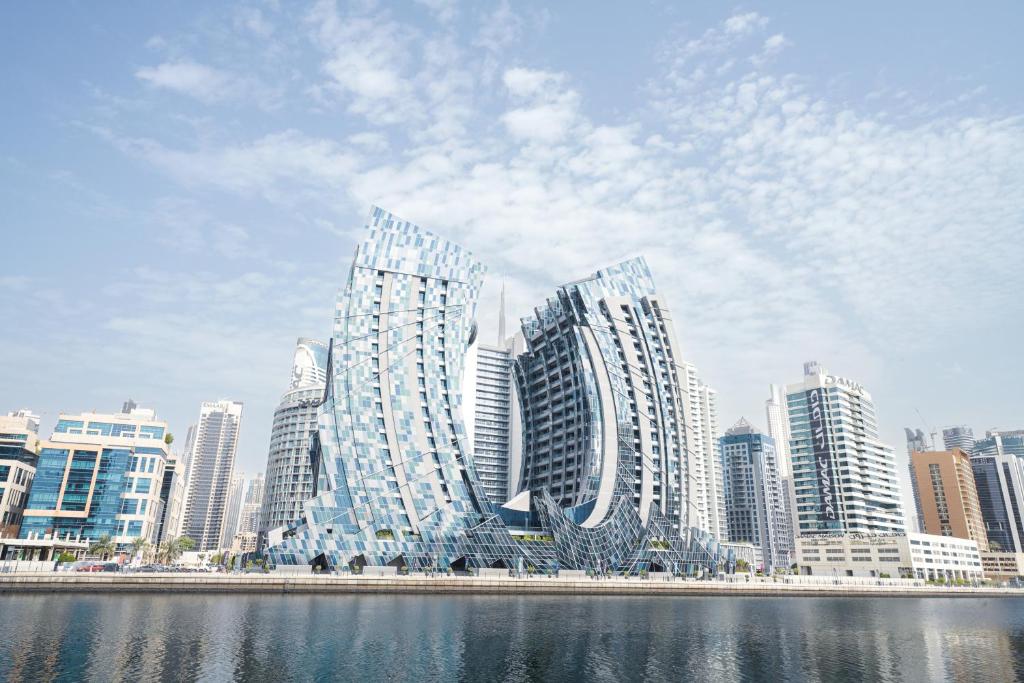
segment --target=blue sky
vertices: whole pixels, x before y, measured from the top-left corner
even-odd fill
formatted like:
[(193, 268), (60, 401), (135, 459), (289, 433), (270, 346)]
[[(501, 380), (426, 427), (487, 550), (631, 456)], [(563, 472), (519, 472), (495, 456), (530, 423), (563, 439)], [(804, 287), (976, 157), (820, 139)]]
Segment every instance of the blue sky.
[(115, 410), (129, 396), (155, 409), (182, 435), (204, 399), (244, 400), (241, 467), (263, 469), (273, 408), (287, 381), (295, 337), (329, 335), (334, 293), (343, 280), (363, 218), (373, 202), (466, 245), (492, 270), (478, 316), (484, 333), (496, 327), (497, 288), (504, 278), (513, 317), (525, 314), (557, 285), (638, 253), (647, 257), (672, 311), (686, 357), (719, 392), (722, 429), (743, 415), (763, 428), (767, 384), (799, 381), (802, 361), (813, 359), (868, 386), (876, 398), (884, 437), (901, 452), (903, 425), (968, 423), (977, 430), (1024, 427), (1020, 341), (1024, 332), (1024, 132), (1019, 3), (668, 3), (487, 4), (430, 0), (393, 5), (314, 3), (9, 3), (0, 26), (0, 221), (4, 259), (0, 280), (0, 410), (32, 407), (51, 425), (58, 411)]

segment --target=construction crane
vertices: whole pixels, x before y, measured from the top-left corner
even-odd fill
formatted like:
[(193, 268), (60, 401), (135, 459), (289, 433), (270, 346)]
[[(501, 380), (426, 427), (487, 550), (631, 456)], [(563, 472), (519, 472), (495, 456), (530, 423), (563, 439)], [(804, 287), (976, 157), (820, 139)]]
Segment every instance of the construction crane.
[(936, 442), (937, 430), (929, 424), (929, 423), (924, 417), (919, 409), (915, 407), (915, 411), (922, 422), (926, 427), (929, 431), (931, 440), (931, 447), (933, 451), (936, 450)]

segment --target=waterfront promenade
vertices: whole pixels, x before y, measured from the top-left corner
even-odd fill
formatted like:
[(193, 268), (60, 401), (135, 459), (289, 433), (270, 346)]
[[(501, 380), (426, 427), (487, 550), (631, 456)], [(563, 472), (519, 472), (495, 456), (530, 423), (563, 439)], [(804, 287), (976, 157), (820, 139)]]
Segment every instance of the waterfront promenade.
[(821, 577), (791, 577), (787, 580), (693, 580), (631, 577), (593, 578), (536, 576), (519, 578), (430, 575), (399, 576), (260, 574), (213, 574), (177, 573), (151, 574), (129, 572), (88, 574), (56, 572), (0, 573), (0, 593), (65, 592), (242, 593), (337, 593), (455, 594), (642, 595), (742, 596), (955, 597), (1024, 597), (1024, 590), (1010, 587), (965, 586), (949, 587), (907, 581), (838, 580)]

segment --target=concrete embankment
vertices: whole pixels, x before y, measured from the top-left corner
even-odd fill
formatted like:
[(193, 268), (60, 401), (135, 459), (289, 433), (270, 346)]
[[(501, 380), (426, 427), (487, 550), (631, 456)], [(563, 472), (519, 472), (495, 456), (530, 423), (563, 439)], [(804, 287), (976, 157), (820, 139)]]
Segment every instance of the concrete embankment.
[(120, 574), (18, 573), (0, 575), (0, 593), (63, 592), (240, 593), (305, 593), (500, 594), (676, 596), (727, 596), (944, 597), (1024, 597), (1024, 590), (1004, 588), (873, 585), (837, 585), (829, 583), (736, 582), (621, 579), (589, 579), (571, 580), (545, 577), (496, 579), (492, 578), (402, 576), (394, 577), (336, 576), (177, 574)]

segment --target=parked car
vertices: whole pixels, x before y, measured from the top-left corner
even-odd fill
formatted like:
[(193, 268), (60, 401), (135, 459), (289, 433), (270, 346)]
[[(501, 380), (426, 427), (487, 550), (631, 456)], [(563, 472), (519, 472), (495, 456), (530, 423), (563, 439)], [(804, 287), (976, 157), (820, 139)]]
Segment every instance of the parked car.
[(76, 568), (75, 571), (80, 572), (99, 572), (106, 571), (104, 563), (95, 563), (91, 564), (84, 564)]

